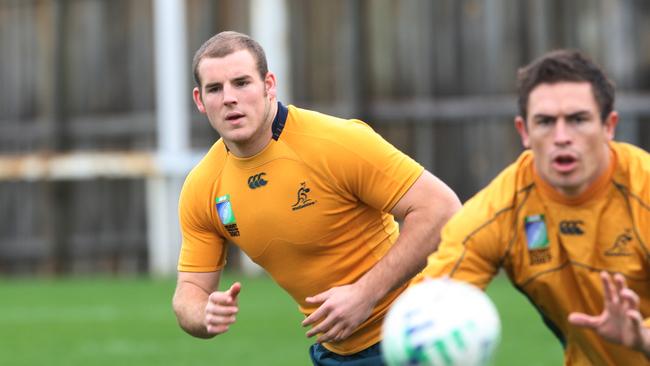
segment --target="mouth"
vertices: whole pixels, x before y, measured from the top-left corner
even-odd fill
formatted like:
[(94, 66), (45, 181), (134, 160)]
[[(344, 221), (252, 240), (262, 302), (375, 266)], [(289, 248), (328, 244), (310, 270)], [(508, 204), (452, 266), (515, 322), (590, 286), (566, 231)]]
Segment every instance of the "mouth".
[(240, 119), (241, 118), (245, 116), (243, 113), (239, 112), (230, 112), (226, 114), (225, 119), (225, 120), (229, 122), (234, 123)]
[(575, 169), (578, 163), (578, 159), (575, 155), (566, 153), (562, 153), (555, 156), (552, 160), (552, 165), (555, 170), (560, 173), (564, 174), (569, 173)]

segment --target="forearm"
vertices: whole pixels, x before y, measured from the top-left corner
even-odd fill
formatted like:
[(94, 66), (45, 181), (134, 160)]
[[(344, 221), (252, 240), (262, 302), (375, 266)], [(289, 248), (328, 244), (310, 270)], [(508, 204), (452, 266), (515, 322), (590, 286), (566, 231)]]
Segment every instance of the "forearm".
[(178, 323), (182, 329), (192, 336), (205, 339), (214, 337), (216, 334), (208, 334), (205, 322), (205, 310), (209, 294), (204, 290), (197, 286), (187, 283), (177, 288), (173, 298), (173, 308), (177, 318)]

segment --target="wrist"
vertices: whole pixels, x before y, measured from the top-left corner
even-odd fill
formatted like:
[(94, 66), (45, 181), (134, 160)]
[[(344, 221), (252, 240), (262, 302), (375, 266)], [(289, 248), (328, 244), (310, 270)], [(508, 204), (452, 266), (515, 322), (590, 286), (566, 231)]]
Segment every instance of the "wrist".
[(364, 276), (360, 280), (355, 283), (355, 290), (362, 294), (363, 298), (374, 306), (376, 305), (383, 296), (385, 296), (385, 290), (379, 286), (373, 286)]

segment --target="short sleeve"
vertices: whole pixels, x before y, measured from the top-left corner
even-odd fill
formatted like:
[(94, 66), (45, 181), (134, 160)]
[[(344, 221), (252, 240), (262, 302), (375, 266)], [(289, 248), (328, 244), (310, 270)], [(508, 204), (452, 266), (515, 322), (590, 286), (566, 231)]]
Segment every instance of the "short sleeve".
[(351, 120), (345, 129), (341, 129), (337, 139), (339, 150), (332, 153), (332, 159), (330, 168), (338, 177), (340, 183), (343, 187), (368, 205), (384, 212), (389, 212), (410, 188), (423, 172), (424, 168), (414, 160), (388, 142), (363, 122), (356, 120)]
[(178, 264), (178, 270), (185, 272), (210, 272), (219, 270), (224, 267), (226, 260), (226, 251), (225, 240), (211, 222), (209, 194), (204, 198), (197, 190), (197, 185), (190, 174), (183, 187), (179, 202), (179, 219), (182, 237), (182, 242)]

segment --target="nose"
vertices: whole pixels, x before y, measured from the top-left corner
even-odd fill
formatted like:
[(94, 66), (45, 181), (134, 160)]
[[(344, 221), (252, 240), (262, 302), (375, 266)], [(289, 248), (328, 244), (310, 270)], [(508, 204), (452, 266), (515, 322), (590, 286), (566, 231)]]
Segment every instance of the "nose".
[(225, 84), (223, 87), (223, 103), (226, 105), (235, 104), (237, 103), (237, 99), (235, 94), (234, 89), (230, 84)]
[(557, 145), (563, 145), (561, 146), (567, 145), (571, 143), (571, 135), (566, 120), (563, 118), (559, 118), (555, 125), (554, 132), (554, 143)]

